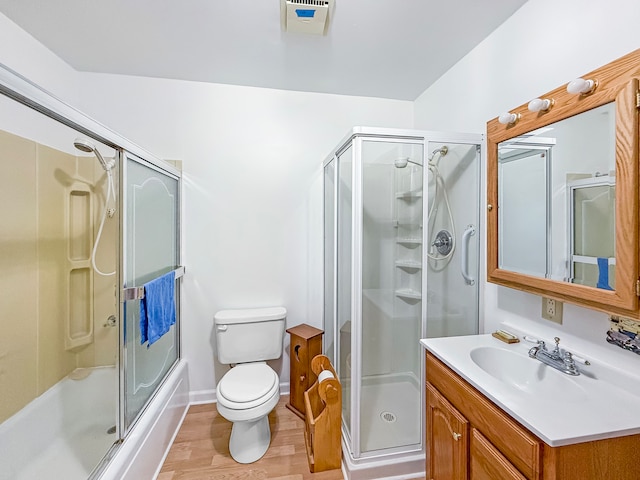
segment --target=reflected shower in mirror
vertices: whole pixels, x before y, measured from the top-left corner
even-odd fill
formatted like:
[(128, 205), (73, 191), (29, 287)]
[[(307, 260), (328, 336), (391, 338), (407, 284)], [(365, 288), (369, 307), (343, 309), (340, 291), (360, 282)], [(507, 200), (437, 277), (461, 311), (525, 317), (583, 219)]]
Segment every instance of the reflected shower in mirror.
[(500, 143), (498, 147), (498, 200), (499, 268), (525, 274), (607, 289), (614, 289), (615, 261), (615, 103), (610, 103)]

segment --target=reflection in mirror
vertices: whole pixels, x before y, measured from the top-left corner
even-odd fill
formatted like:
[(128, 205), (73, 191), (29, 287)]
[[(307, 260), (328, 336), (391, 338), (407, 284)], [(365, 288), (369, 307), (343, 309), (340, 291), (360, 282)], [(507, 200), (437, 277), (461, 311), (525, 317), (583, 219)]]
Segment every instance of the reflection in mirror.
[(615, 103), (610, 103), (500, 143), (498, 147), (498, 200), (499, 268), (520, 273), (607, 289), (614, 289), (615, 259)]

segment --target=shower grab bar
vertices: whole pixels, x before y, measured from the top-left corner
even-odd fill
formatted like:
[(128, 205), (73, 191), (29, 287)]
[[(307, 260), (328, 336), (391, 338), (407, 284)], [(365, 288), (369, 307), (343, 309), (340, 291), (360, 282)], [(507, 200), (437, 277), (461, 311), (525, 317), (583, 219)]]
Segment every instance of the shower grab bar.
[[(136, 287), (132, 287), (124, 288), (122, 297), (124, 302), (135, 300), (139, 300), (144, 298), (144, 286), (138, 286)], [(176, 279), (181, 278), (185, 273), (185, 266), (180, 266), (173, 270)]]
[(475, 284), (475, 280), (469, 273), (468, 256), (469, 258), (469, 238), (474, 235), (476, 230), (474, 225), (468, 225), (465, 230), (462, 236), (461, 273), (464, 279), (466, 284), (472, 286)]

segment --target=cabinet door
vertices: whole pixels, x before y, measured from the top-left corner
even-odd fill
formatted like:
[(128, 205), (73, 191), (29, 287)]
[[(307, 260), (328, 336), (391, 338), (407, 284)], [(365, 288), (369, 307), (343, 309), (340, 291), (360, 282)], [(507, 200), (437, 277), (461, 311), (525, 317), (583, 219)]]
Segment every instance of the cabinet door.
[(467, 480), (468, 463), (469, 423), (431, 384), (427, 383), (427, 399), (426, 426), (427, 434), (426, 479), (431, 480)]
[(470, 457), (470, 480), (527, 480), (477, 429), (473, 428), (471, 430)]

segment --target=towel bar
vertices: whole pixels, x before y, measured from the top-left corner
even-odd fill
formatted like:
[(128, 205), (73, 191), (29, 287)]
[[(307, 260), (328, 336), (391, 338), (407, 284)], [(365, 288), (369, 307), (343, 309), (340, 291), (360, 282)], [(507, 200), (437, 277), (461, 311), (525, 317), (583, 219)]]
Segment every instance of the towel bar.
[[(141, 286), (137, 287), (132, 287), (124, 288), (122, 292), (122, 298), (124, 302), (135, 300), (139, 300), (144, 298), (144, 287)], [(185, 266), (180, 266), (174, 269), (176, 279), (181, 278), (185, 273)]]

